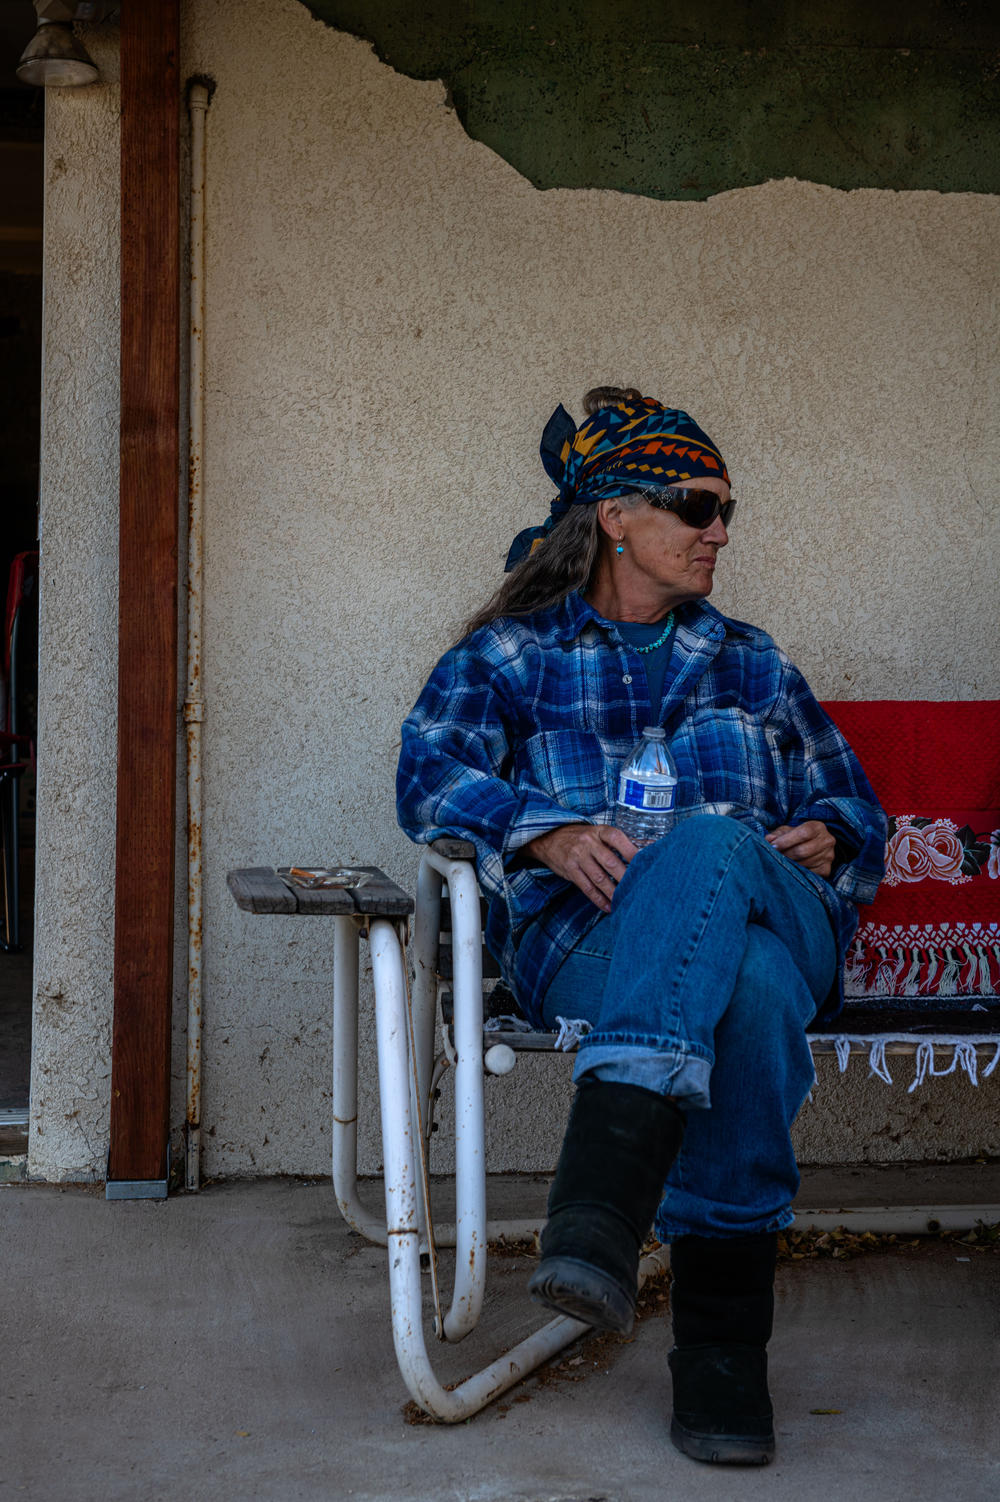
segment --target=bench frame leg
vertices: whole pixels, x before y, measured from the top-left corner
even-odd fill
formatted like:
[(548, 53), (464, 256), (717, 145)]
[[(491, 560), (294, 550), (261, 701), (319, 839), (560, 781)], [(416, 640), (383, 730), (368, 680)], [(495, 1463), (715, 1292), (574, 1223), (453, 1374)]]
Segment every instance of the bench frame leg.
[[(415, 1401), (430, 1415), (450, 1424), (471, 1416), (589, 1329), (586, 1324), (566, 1317), (556, 1318), (450, 1391), (440, 1385), (430, 1365), (423, 1329), (416, 1163), (416, 1129), (408, 1085), (410, 1072), (409, 1037), (403, 952), (394, 926), (379, 919), (372, 924), (371, 941), (375, 984), (392, 1324), (395, 1349), (402, 1377)], [(474, 1115), (482, 1106), (482, 1036), (481, 1015), (456, 1032), (458, 1063), (456, 1086), (460, 1122), (467, 1112), (463, 1136), (469, 1139), (458, 1164), (457, 1273), (452, 1306), (444, 1321), (447, 1338), (458, 1339), (472, 1328), (481, 1308), (486, 1254), (485, 1185), (481, 1135), (477, 1140)], [(659, 1263), (646, 1259), (645, 1275)], [(476, 923), (478, 927), (478, 895), (476, 891)]]
[(357, 1170), (359, 948), (360, 932), (356, 917), (336, 915), (334, 921), (333, 1055), (332, 1100), (332, 1179), (338, 1206), (344, 1219), (352, 1229), (376, 1244), (386, 1245), (386, 1227), (384, 1221), (363, 1206), (358, 1195)]
[[(426, 1220), (418, 1172), (420, 1137), (429, 1138), (437, 979), (426, 953), (428, 931), (438, 925), (442, 882), (447, 879), (452, 908), (455, 969), (456, 1224), (441, 1227), (435, 1238), (439, 1245), (456, 1245), (456, 1274), (451, 1304), (436, 1335), (457, 1342), (471, 1332), (480, 1316), (484, 1294), (488, 1236), (522, 1236), (536, 1228), (533, 1222), (486, 1222), (485, 1122), (479, 893), (471, 863), (447, 860), (429, 851), (422, 866), (415, 946), (417, 964), (412, 1003), (408, 1005), (404, 936), (395, 922), (372, 918), (369, 933), (374, 982), (386, 1214), (385, 1223), (362, 1206), (357, 1191), (357, 1081), (359, 919), (335, 918), (334, 987), (333, 1176), (337, 1202), (347, 1223), (368, 1239), (387, 1246), (393, 1339), (401, 1374), (412, 1397), (429, 1415), (450, 1424), (468, 1418), (587, 1331), (588, 1325), (564, 1316), (554, 1319), (455, 1388), (447, 1391), (433, 1374), (424, 1331), (421, 1255), (427, 1245)], [(656, 1257), (644, 1259), (641, 1277), (663, 1264)]]

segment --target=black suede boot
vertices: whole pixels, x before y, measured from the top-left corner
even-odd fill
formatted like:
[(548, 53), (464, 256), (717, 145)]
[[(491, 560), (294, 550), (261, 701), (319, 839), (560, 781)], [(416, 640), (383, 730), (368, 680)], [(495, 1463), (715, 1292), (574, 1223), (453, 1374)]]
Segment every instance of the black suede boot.
[(735, 1464), (767, 1464), (774, 1455), (773, 1417), (767, 1382), (767, 1344), (773, 1325), (773, 1288), (777, 1235), (765, 1234), (735, 1238), (681, 1237), (671, 1244), (671, 1300), (675, 1345), (669, 1356), (674, 1392), (671, 1438), (678, 1450), (699, 1461)]
[(672, 1100), (638, 1086), (585, 1079), (577, 1088), (548, 1204), (549, 1219), (541, 1238), (542, 1259), (528, 1286), (533, 1298), (553, 1309), (602, 1329), (628, 1334), (634, 1321), (639, 1254), (661, 1198), (666, 1175), (680, 1147), (685, 1117)]

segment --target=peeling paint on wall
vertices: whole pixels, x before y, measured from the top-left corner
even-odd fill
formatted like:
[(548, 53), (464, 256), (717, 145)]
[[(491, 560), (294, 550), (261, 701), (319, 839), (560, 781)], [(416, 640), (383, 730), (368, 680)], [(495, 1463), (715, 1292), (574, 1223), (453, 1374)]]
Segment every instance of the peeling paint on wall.
[(835, 187), (991, 192), (1000, 190), (1000, 19), (996, 6), (951, 0), (865, 5), (853, 0), (797, 8), (774, 0), (663, 3), (659, 0), (508, 3), (504, 0), (430, 0), (415, 11), (409, 0), (304, 0), (323, 22), (371, 42), (379, 58), (413, 79), (442, 79), (467, 134), (489, 146), (539, 188), (612, 188), (662, 199), (704, 199), (722, 191), (791, 176)]

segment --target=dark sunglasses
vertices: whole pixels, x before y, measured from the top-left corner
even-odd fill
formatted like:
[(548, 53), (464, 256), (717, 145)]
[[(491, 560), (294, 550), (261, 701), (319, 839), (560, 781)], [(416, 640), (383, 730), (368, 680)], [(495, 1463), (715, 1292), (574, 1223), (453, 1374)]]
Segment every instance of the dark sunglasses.
[(707, 528), (717, 517), (721, 517), (724, 527), (729, 527), (737, 501), (732, 498), (724, 503), (714, 491), (695, 488), (669, 487), (647, 487), (637, 491), (652, 507), (673, 512), (688, 526), (698, 529)]

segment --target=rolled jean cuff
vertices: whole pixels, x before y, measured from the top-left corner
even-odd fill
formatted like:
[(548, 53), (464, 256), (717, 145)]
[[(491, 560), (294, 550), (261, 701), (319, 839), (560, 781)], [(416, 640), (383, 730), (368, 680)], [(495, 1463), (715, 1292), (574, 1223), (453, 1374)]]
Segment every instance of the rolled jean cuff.
[(576, 1084), (586, 1075), (592, 1075), (602, 1081), (629, 1084), (675, 1098), (679, 1107), (685, 1111), (710, 1108), (710, 1089), (711, 1061), (685, 1050), (602, 1040), (591, 1034), (578, 1050), (573, 1079)]
[(663, 1211), (662, 1205), (654, 1224), (654, 1233), (661, 1244), (668, 1244), (684, 1236), (715, 1237), (722, 1239), (782, 1231), (792, 1225), (795, 1219), (795, 1212), (789, 1207), (779, 1212), (738, 1223), (725, 1224), (720, 1219), (717, 1225), (714, 1221), (707, 1224), (701, 1220), (694, 1224), (675, 1219)]

